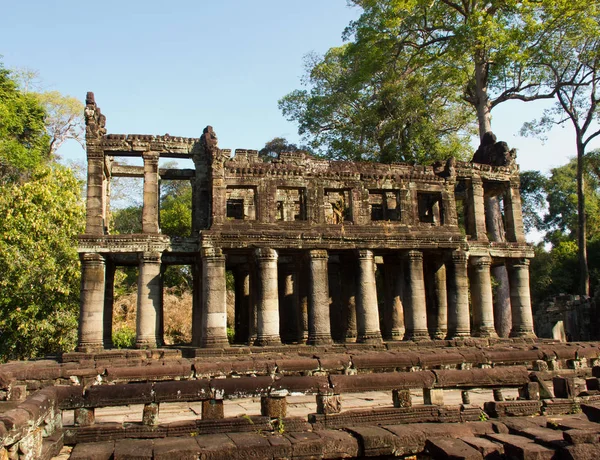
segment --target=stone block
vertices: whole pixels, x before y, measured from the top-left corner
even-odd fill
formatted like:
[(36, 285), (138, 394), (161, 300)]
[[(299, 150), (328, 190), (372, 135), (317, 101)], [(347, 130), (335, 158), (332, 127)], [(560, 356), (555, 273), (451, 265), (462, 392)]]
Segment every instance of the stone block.
[(574, 379), (571, 377), (553, 377), (552, 382), (553, 380), (554, 398), (563, 398), (567, 399), (572, 398), (576, 396), (575, 392), (575, 388)]
[(473, 436), (467, 436), (460, 439), (478, 451), (485, 459), (490, 460), (500, 460), (502, 457), (504, 452), (504, 448), (502, 444), (496, 443), (484, 438)]
[(41, 457), (42, 449), (42, 428), (36, 428), (30, 432), (19, 441), (19, 446), (20, 458), (29, 459), (37, 459)]
[(317, 414), (321, 414), (326, 415), (341, 413), (342, 401), (341, 395), (337, 394), (327, 393), (320, 393), (316, 395), (317, 410)]
[(201, 450), (195, 438), (191, 437), (182, 437), (178, 438), (170, 438), (154, 439), (154, 460), (194, 460), (200, 458)]
[(292, 458), (321, 458), (322, 455), (323, 445), (321, 437), (317, 433), (311, 432), (302, 432), (300, 433), (286, 433), (284, 436), (289, 440), (292, 447)]
[(27, 385), (18, 385), (14, 384), (10, 385), (7, 397), (8, 401), (24, 401), (27, 396)]
[(392, 392), (393, 405), (397, 408), (403, 408), (412, 407), (412, 398), (409, 390), (403, 390), (394, 389)]
[(224, 414), (223, 399), (210, 399), (208, 400), (202, 400), (202, 420), (215, 420), (224, 418)]
[(470, 405), (471, 404), (469, 391), (468, 390), (464, 390), (462, 391), (461, 392), (461, 398), (462, 404), (466, 405)]
[(269, 396), (261, 396), (261, 415), (266, 416), (272, 418), (283, 418), (286, 416), (287, 404), (287, 400), (285, 396), (267, 395)]
[(78, 408), (74, 410), (74, 422), (75, 426), (89, 426), (94, 425), (95, 421), (95, 408)]
[(424, 388), (423, 393), (424, 405), (433, 405), (444, 406), (444, 390), (439, 388)]
[(493, 395), (494, 401), (499, 402), (504, 401), (504, 397), (502, 391), (502, 389), (495, 388), (494, 390), (493, 388)]
[(539, 371), (544, 372), (549, 370), (548, 364), (546, 361), (542, 360), (537, 360), (533, 362), (533, 370), (535, 371)]
[(366, 426), (364, 427), (351, 427), (347, 429), (357, 437), (363, 449), (362, 455), (369, 457), (396, 455), (405, 448), (395, 434), (383, 428), (372, 426)]
[(596, 444), (577, 444), (579, 445), (574, 445), (563, 448), (560, 452), (560, 458), (567, 460), (597, 460), (600, 456), (600, 445)]
[(563, 432), (563, 436), (566, 441), (571, 444), (581, 444), (592, 443), (597, 444), (600, 440), (600, 435), (597, 431), (578, 429), (571, 429)]
[(124, 439), (115, 441), (114, 460), (151, 460), (153, 457), (153, 447), (151, 439), (144, 440), (134, 439)]
[(323, 458), (326, 459), (351, 458), (359, 457), (359, 447), (358, 440), (348, 432), (333, 430), (319, 430), (318, 434), (321, 438), (323, 450)]
[(541, 401), (533, 401), (524, 400), (520, 401), (504, 401), (500, 402), (494, 401), (484, 403), (484, 410), (489, 416), (494, 417), (521, 416), (526, 416), (539, 415), (541, 408)]
[(482, 454), (477, 450), (461, 440), (452, 438), (429, 438), (426, 443), (426, 448), (429, 454), (431, 454), (433, 458), (443, 460), (452, 460), (456, 459), (473, 460), (479, 460), (483, 458)]
[(159, 403), (150, 403), (144, 405), (143, 411), (142, 424), (149, 426), (154, 426), (158, 425), (159, 413)]
[(535, 382), (530, 382), (519, 388), (519, 396), (521, 399), (532, 400), (540, 400), (540, 388), (539, 383)]
[(532, 440), (528, 438), (520, 436), (507, 434), (489, 434), (485, 436), (491, 440), (503, 444), (506, 456), (513, 459), (526, 460), (532, 459), (539, 460), (550, 460), (555, 457), (556, 451), (554, 450), (537, 444)]

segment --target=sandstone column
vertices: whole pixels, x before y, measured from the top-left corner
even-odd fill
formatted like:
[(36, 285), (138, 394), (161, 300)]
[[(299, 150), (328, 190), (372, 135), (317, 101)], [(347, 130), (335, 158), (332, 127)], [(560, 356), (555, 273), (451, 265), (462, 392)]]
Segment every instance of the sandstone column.
[(385, 308), (382, 334), (384, 340), (388, 341), (392, 340), (402, 340), (405, 331), (404, 324), (404, 310), (402, 302), (403, 282), (403, 272), (401, 263), (394, 257), (385, 256), (383, 270), (384, 270), (385, 292)]
[(78, 351), (85, 352), (89, 352), (103, 348), (103, 318), (105, 287), (105, 260), (100, 254), (92, 253), (85, 253), (80, 255), (82, 271), (81, 288)]
[(406, 282), (408, 294), (405, 306), (405, 323), (406, 331), (404, 339), (417, 341), (424, 340), (429, 340), (429, 335), (427, 325), (426, 303), (423, 266), (423, 253), (419, 250), (410, 250), (407, 254), (407, 282)]
[(473, 312), (475, 335), (481, 337), (498, 337), (494, 325), (493, 299), (490, 268), (491, 264), (491, 258), (487, 256), (482, 257), (474, 257), (471, 259), (472, 271), (471, 297), (473, 308)]
[(155, 152), (143, 152), (144, 168), (143, 205), (142, 216), (142, 229), (143, 233), (159, 233), (159, 179), (158, 174), (159, 154)]
[(332, 342), (329, 309), (329, 294), (327, 264), (328, 266), (328, 254), (326, 250), (310, 250), (308, 253), (310, 279), (309, 277), (308, 316), (308, 337), (307, 344), (314, 345), (327, 344)]
[(343, 339), (346, 343), (351, 343), (356, 342), (357, 331), (356, 326), (356, 268), (352, 262), (354, 258), (349, 262), (345, 257), (340, 267), (341, 271), (341, 276), (343, 281), (341, 286), (342, 292), (342, 325), (344, 330)]
[(274, 345), (281, 344), (279, 329), (280, 322), (279, 317), (278, 280), (278, 272), (277, 265), (278, 255), (275, 250), (268, 248), (260, 248), (255, 250), (255, 256), (258, 267), (258, 283), (257, 338), (254, 344), (258, 346)]
[(280, 277), (280, 333), (282, 341), (288, 343), (297, 342), (300, 336), (298, 331), (301, 326), (301, 316), (299, 310), (298, 274), (294, 263), (284, 263), (279, 265)]
[(435, 314), (435, 322), (433, 335), (435, 339), (439, 339), (442, 340), (446, 338), (448, 326), (448, 312), (447, 285), (446, 266), (440, 259), (435, 263), (433, 276), (434, 280), (434, 287), (435, 305), (436, 309)]
[(330, 314), (331, 336), (332, 340), (340, 342), (345, 338), (345, 328), (343, 327), (341, 286), (343, 281), (341, 277), (341, 269), (339, 259), (337, 256), (330, 256), (328, 266), (328, 276), (329, 296)]
[(105, 288), (103, 322), (103, 336), (104, 348), (109, 349), (113, 347), (112, 338), (112, 323), (113, 317), (114, 295), (114, 280), (116, 267), (113, 261), (107, 261), (106, 265)]
[(358, 286), (356, 300), (357, 328), (357, 342), (362, 343), (380, 343), (382, 340), (379, 324), (379, 317), (375, 276), (375, 268), (373, 251), (367, 250), (358, 250)]
[(511, 337), (525, 337), (536, 338), (533, 327), (533, 319), (530, 296), (529, 275), (529, 263), (531, 262), (527, 259), (512, 259), (507, 265), (509, 273), (510, 293), (512, 317), (512, 324)]
[(525, 237), (522, 213), (522, 206), (519, 188), (520, 188), (520, 182), (518, 176), (510, 181), (510, 185), (504, 197), (504, 205), (506, 232), (507, 241), (514, 242), (525, 242)]
[(448, 332), (449, 338), (461, 338), (470, 336), (470, 319), (469, 308), (468, 283), (467, 254), (462, 251), (453, 251), (451, 258), (452, 268), (449, 282), (448, 303)]
[(100, 147), (93, 149), (88, 144), (87, 151), (87, 159), (88, 163), (87, 172), (87, 189), (86, 212), (86, 234), (100, 235), (104, 234), (105, 225), (104, 212), (105, 201), (104, 192), (104, 155)]
[(202, 251), (202, 330), (200, 343), (202, 347), (210, 348), (215, 347), (227, 347), (229, 344), (227, 336), (227, 318), (226, 289), (225, 256), (220, 248), (204, 247)]
[(160, 279), (161, 269), (161, 253), (145, 252), (140, 255), (139, 262), (138, 285), (138, 294), (136, 328), (136, 348), (152, 348), (162, 345), (160, 340), (161, 300), (161, 283)]
[(471, 189), (468, 194), (467, 209), (467, 232), (471, 237), (471, 239), (479, 241), (488, 241), (486, 230), (484, 195), (483, 184), (481, 178), (472, 178)]
[(202, 331), (203, 331), (202, 320), (203, 313), (202, 308), (203, 293), (202, 286), (202, 259), (198, 256), (192, 265), (193, 288), (192, 297), (192, 345), (196, 347), (201, 347)]
[(243, 264), (238, 267), (235, 276), (235, 294), (236, 310), (235, 339), (236, 343), (247, 343), (250, 335), (251, 298), (250, 285), (250, 270), (248, 264)]
[(298, 326), (298, 343), (306, 343), (308, 338), (308, 315), (309, 293), (310, 276), (307, 264), (300, 260), (298, 262), (299, 300), (299, 309), (298, 313), (299, 317)]

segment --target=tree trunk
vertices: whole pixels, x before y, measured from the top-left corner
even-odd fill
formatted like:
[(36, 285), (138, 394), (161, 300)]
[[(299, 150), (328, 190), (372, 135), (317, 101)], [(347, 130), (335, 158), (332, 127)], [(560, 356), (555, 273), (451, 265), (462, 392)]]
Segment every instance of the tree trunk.
[[(501, 337), (508, 337), (512, 326), (512, 319), (508, 275), (505, 265), (492, 266), (491, 273), (497, 283), (494, 299), (494, 321), (497, 334)], [(491, 105), (488, 93), (488, 73), (483, 51), (475, 53), (475, 106), (478, 122), (480, 138), (482, 140), (485, 133), (491, 130)], [(490, 197), (485, 199), (486, 217), (486, 230), (491, 241), (500, 242), (506, 242), (502, 215), (498, 198)]]
[(577, 231), (578, 249), (578, 255), (580, 272), (579, 289), (580, 296), (590, 296), (588, 262), (587, 257), (586, 234), (585, 196), (584, 191), (584, 158), (585, 148), (582, 142), (578, 138), (577, 147), (577, 200), (578, 222)]
[[(496, 331), (499, 337), (509, 337), (512, 325), (512, 319), (509, 282), (506, 266), (504, 264), (491, 267), (491, 273), (497, 284), (494, 291), (494, 320)], [(502, 242), (506, 241), (503, 221), (499, 201), (497, 197), (490, 197), (485, 199), (486, 221), (486, 227), (490, 241), (495, 241)]]

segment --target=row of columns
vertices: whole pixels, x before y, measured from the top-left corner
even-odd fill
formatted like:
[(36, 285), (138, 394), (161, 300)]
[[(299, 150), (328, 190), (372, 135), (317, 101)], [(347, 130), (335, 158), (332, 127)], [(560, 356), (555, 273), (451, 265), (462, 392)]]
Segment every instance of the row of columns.
[[(363, 249), (355, 251), (356, 270), (340, 267), (339, 287), (329, 286), (328, 251), (319, 249), (307, 250), (305, 277), (298, 277), (298, 270), (291, 264), (282, 264), (281, 287), (277, 251), (269, 248), (255, 249), (256, 276), (252, 276), (249, 265), (236, 276), (238, 303), (245, 302), (242, 317), (238, 319), (251, 342), (259, 346), (281, 344), (281, 307), (285, 307), (284, 320), (297, 324), (294, 341), (316, 345), (332, 343), (331, 292), (337, 289), (339, 317), (332, 318), (345, 326), (341, 340), (368, 343), (402, 339), (418, 341), (432, 338), (495, 337), (490, 256), (468, 258), (464, 251), (453, 251), (447, 262), (433, 258), (425, 270), (422, 250), (408, 250), (402, 259), (386, 256), (384, 267), (386, 285), (383, 336), (380, 327), (374, 255), (371, 250)], [(226, 271), (225, 256), (220, 248), (204, 248), (201, 257), (201, 267), (196, 267), (192, 336), (194, 347), (227, 347)], [(84, 349), (111, 347), (113, 263), (106, 267), (105, 260), (99, 253), (82, 254), (82, 286), (79, 349)], [(141, 348), (162, 346), (162, 292), (161, 257), (159, 253), (141, 253), (139, 262), (136, 346)], [(513, 323), (511, 336), (534, 336), (529, 290), (529, 260), (515, 259), (508, 262)], [(469, 284), (472, 307), (469, 306)], [(284, 304), (280, 306), (280, 293)]]

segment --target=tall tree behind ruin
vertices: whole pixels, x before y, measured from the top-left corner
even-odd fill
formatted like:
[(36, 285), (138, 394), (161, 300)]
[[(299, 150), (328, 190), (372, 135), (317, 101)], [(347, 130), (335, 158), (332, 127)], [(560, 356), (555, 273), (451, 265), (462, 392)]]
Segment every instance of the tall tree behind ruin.
[[(546, 47), (556, 33), (585, 21), (589, 2), (582, 0), (568, 2), (545, 0), (539, 2), (521, 1), (486, 1), (454, 2), (447, 0), (426, 1), (350, 0), (350, 4), (363, 8), (363, 14), (346, 29), (344, 37), (353, 41), (345, 46), (351, 50), (365, 54), (367, 64), (381, 63), (373, 66), (346, 66), (347, 80), (364, 71), (371, 75), (363, 76), (364, 88), (377, 88), (380, 81), (377, 69), (395, 69), (398, 84), (406, 85), (412, 74), (423, 80), (418, 90), (427, 92), (429, 100), (445, 99), (447, 103), (440, 108), (441, 113), (468, 113), (469, 109), (475, 114), (480, 138), (491, 129), (491, 110), (499, 104), (511, 100), (529, 101), (554, 97), (557, 89), (542, 77), (546, 69), (538, 60), (539, 50)], [(296, 91), (287, 96), (280, 103), (288, 117), (300, 121), (300, 131), (318, 134), (325, 129), (336, 131), (339, 125), (332, 116), (330, 125), (322, 123), (313, 128), (307, 121), (311, 100), (308, 94)], [(502, 266), (494, 269), (494, 275), (499, 284), (496, 297), (497, 328), (500, 335), (506, 336), (510, 328), (510, 305), (506, 269)], [(488, 233), (493, 241), (505, 241), (499, 202), (494, 198), (486, 200)], [(415, 92), (401, 91), (396, 94), (400, 104), (414, 96)], [(380, 123), (389, 125), (390, 111), (381, 110)], [(405, 142), (396, 144), (397, 149), (406, 148), (409, 144)], [(318, 107), (317, 116), (329, 109)], [(414, 119), (415, 123), (423, 123), (427, 118)], [(404, 158), (401, 149), (394, 158)], [(436, 154), (436, 150), (428, 150), (427, 155)], [(434, 128), (429, 135), (439, 135)], [(385, 160), (387, 156), (382, 154), (379, 160)], [(397, 124), (393, 131), (401, 131)], [(375, 121), (372, 126), (380, 127)], [(295, 105), (288, 104), (295, 99)], [(334, 47), (328, 54), (338, 49)]]

